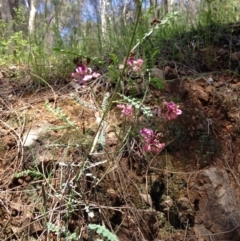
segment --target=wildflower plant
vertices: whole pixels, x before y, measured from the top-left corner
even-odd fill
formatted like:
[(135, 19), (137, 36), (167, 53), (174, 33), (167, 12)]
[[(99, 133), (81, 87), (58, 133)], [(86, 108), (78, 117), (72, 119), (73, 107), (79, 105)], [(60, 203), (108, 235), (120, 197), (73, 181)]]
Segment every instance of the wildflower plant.
[[(83, 137), (92, 138), (87, 149), (83, 145), (81, 131), (77, 127), (75, 122), (69, 119), (59, 106), (56, 110), (47, 102), (45, 105), (48, 110), (66, 123), (68, 127), (77, 130), (81, 138), (77, 139), (80, 151), (77, 150), (76, 153), (82, 153), (77, 164), (79, 168), (74, 173), (70, 172), (68, 179), (62, 179), (62, 193), (68, 194), (66, 206), (68, 215), (73, 213), (77, 209), (77, 205), (85, 207), (80, 209), (87, 215), (88, 220), (98, 222), (98, 211), (91, 205), (92, 199), (86, 204), (84, 195), (86, 191), (90, 193), (89, 197), (93, 196), (91, 192), (103, 180), (97, 175), (98, 168), (91, 168), (101, 164), (105, 169), (104, 163), (107, 162), (110, 168), (103, 176), (115, 168), (115, 155), (117, 148), (110, 152), (108, 144), (112, 136), (117, 139), (114, 146), (120, 144), (119, 149), (121, 152), (125, 147), (133, 148), (133, 146), (125, 145), (129, 139), (129, 135), (139, 133), (139, 128), (143, 143), (141, 147), (144, 152), (158, 154), (166, 145), (161, 139), (163, 134), (155, 131), (142, 124), (143, 117), (149, 120), (156, 117), (155, 110), (144, 103), (148, 90), (150, 80), (146, 81), (146, 87), (144, 97), (139, 99), (119, 94), (122, 83), (128, 83), (136, 81), (136, 77), (144, 82), (145, 61), (141, 58), (137, 58), (134, 51), (130, 47), (127, 56), (119, 66), (120, 61), (114, 61), (114, 70), (118, 76), (116, 82), (113, 86), (115, 87), (114, 91), (109, 94), (106, 90), (101, 106), (99, 100), (88, 103), (84, 95), (80, 98), (77, 94), (71, 93), (70, 96), (80, 104), (86, 108), (90, 109), (95, 113), (97, 128), (94, 132), (94, 137), (88, 136), (83, 133)], [(81, 60), (74, 62), (76, 66), (75, 70), (71, 75), (74, 80), (80, 85), (88, 90), (90, 81), (100, 77), (100, 74), (95, 72), (91, 69), (89, 60), (83, 61)], [(169, 121), (178, 117), (182, 112), (174, 102), (165, 102), (158, 108), (160, 114), (157, 116), (162, 118), (164, 115)], [(116, 110), (121, 112), (121, 116), (127, 117), (119, 132), (109, 126), (109, 120), (107, 117), (114, 103), (117, 103)], [(94, 230), (105, 239), (112, 241), (118, 241), (117, 236), (105, 227), (97, 224), (88, 224), (88, 230)], [(54, 223), (49, 219), (47, 229), (57, 235), (61, 235), (60, 225), (52, 225)], [(70, 233), (67, 228), (64, 234), (67, 235), (69, 240), (73, 240), (79, 237), (77, 233)], [(61, 170), (67, 169), (71, 164), (71, 169), (76, 165), (63, 161), (63, 166), (60, 162)], [(85, 181), (92, 184), (91, 191), (88, 190), (88, 185), (78, 186), (78, 183)], [(111, 157), (114, 161), (114, 167), (111, 168), (109, 160)], [(96, 98), (95, 85), (93, 91), (89, 93)], [(138, 143), (133, 142), (133, 145), (139, 147)], [(103, 156), (107, 160), (102, 160)], [(91, 239), (89, 231), (89, 240)], [(81, 190), (77, 191), (76, 187)], [(80, 199), (79, 203), (76, 198)], [(134, 41), (133, 36), (132, 46)], [(96, 106), (91, 103), (96, 103)], [(113, 152), (113, 158), (111, 156)]]
[(151, 129), (147, 128), (142, 128), (140, 131), (140, 135), (143, 137), (144, 141), (143, 151), (147, 152), (151, 152), (156, 154), (157, 153), (161, 151), (164, 148), (165, 144), (166, 143), (160, 143), (159, 138), (163, 135), (160, 133), (153, 133), (155, 132)]
[(83, 63), (83, 61), (79, 61), (76, 65), (75, 73), (74, 71), (71, 76), (80, 84), (81, 84), (83, 88), (86, 88), (88, 82), (101, 76), (99, 75), (101, 74), (94, 72), (93, 72), (91, 68), (86, 65), (91, 62), (88, 59), (86, 63)]
[[(43, 234), (50, 235), (56, 235), (57, 239), (78, 240), (82, 238), (84, 227), (79, 227), (79, 222), (75, 222), (81, 234), (74, 230), (75, 217), (82, 215), (81, 226), (87, 225), (88, 229), (94, 231), (104, 239), (112, 241), (119, 241), (110, 223), (117, 227), (119, 223), (109, 222), (109, 217), (106, 211), (107, 222), (99, 220), (106, 215), (99, 215), (103, 204), (109, 205), (112, 201), (114, 206), (131, 199), (120, 195), (118, 200), (118, 192), (122, 191), (127, 192), (128, 184), (123, 183), (123, 188), (116, 189), (116, 197), (102, 195), (98, 197), (98, 191), (106, 187), (105, 182), (99, 186), (105, 176), (117, 169), (121, 158), (130, 153), (134, 153), (139, 158), (138, 151), (139, 146), (144, 152), (157, 154), (163, 150), (166, 145), (162, 139), (163, 134), (155, 131), (146, 125), (150, 119), (157, 119), (155, 113), (159, 117), (165, 117), (169, 120), (175, 120), (182, 112), (174, 102), (163, 102), (157, 113), (144, 103), (151, 80), (144, 80), (145, 69), (149, 67), (146, 60), (142, 56), (146, 56), (140, 48), (140, 55), (136, 54), (138, 46), (142, 45), (153, 32), (155, 25), (149, 33), (136, 40), (136, 33), (140, 21), (141, 9), (139, 11), (129, 48), (122, 59), (118, 60), (114, 53), (112, 54), (114, 79), (107, 79), (90, 89), (89, 83), (93, 85), (91, 81), (100, 77), (100, 73), (94, 72), (88, 58), (84, 62), (80, 57), (79, 61), (74, 62), (76, 68), (73, 72), (68, 69), (67, 74), (83, 88), (90, 91), (84, 91), (80, 93), (71, 93), (70, 97), (83, 107), (81, 113), (73, 113), (70, 118), (61, 107), (62, 99), (57, 103), (57, 107), (46, 102), (45, 107), (48, 111), (64, 122), (64, 132), (59, 131), (54, 134), (59, 137), (59, 143), (52, 142), (52, 138), (48, 141), (49, 145), (42, 147), (39, 152), (46, 151), (46, 160), (38, 162), (43, 164), (40, 169), (36, 171), (31, 169), (16, 174), (15, 179), (27, 175), (26, 182), (22, 178), (23, 188), (29, 177), (44, 180), (40, 197), (44, 205), (39, 205), (42, 209), (43, 215), (37, 215), (38, 207), (34, 213), (39, 217), (43, 217), (42, 225), (44, 229)], [(144, 96), (139, 99), (119, 94), (121, 83), (137, 84), (136, 78), (146, 87)], [(108, 118), (108, 114), (112, 111), (113, 103), (117, 103), (115, 111), (121, 112), (121, 117), (127, 117), (124, 123), (111, 125), (112, 118)], [(139, 128), (142, 144), (134, 142), (129, 145), (130, 135), (138, 136), (134, 141), (139, 139)], [(131, 220), (131, 212), (123, 211), (120, 206), (121, 217)], [(108, 93), (104, 85), (106, 81), (111, 81), (114, 90)], [(19, 59), (19, 54), (27, 43), (23, 42), (17, 55)], [(95, 119), (87, 119), (90, 114), (95, 113)], [(97, 98), (99, 93), (104, 97), (102, 101)], [(107, 227), (98, 225), (98, 223), (107, 223)], [(50, 147), (54, 147), (52, 156)], [(116, 178), (116, 187), (120, 184)], [(70, 102), (63, 101), (65, 106)], [(59, 154), (64, 149), (64, 155)], [(22, 40), (20, 34), (17, 39)], [(66, 55), (70, 53), (60, 51)], [(9, 45), (14, 41), (10, 39)], [(126, 153), (126, 148), (131, 151)], [(138, 222), (133, 219), (133, 224)], [(137, 40), (136, 46), (132, 47)], [(86, 108), (92, 112), (85, 111)], [(85, 122), (91, 125), (86, 126)], [(158, 23), (162, 25), (164, 21)], [(104, 76), (109, 76), (107, 72)], [(88, 96), (83, 94), (89, 94), (90, 100)], [(116, 198), (116, 202), (111, 200)], [(35, 216), (30, 219), (35, 220)], [(41, 229), (37, 230), (39, 234)]]
[(167, 118), (168, 120), (172, 120), (177, 118), (177, 116), (182, 114), (182, 110), (180, 110), (178, 106), (172, 101), (168, 102), (164, 100), (161, 107), (155, 106), (153, 111), (155, 115), (161, 118)]
[(129, 57), (123, 61), (124, 64), (121, 64), (119, 65), (119, 69), (124, 69), (124, 65), (126, 63), (127, 67), (131, 70), (135, 71), (136, 72), (140, 72), (143, 66), (144, 61), (141, 59), (135, 59), (135, 53), (133, 52), (131, 52)]
[(178, 110), (178, 106), (172, 101), (169, 102), (169, 103), (164, 100), (163, 104), (165, 108), (166, 112), (165, 112), (167, 119), (172, 120), (177, 118), (177, 116), (182, 114), (182, 112), (179, 108)]
[[(131, 98), (127, 96), (120, 94), (118, 95), (124, 98), (122, 99), (130, 104), (127, 105), (129, 105), (128, 109), (130, 109), (130, 106), (134, 107), (142, 112), (144, 116), (149, 117), (153, 117), (154, 115), (154, 114), (151, 109), (151, 108), (145, 105), (144, 105), (142, 100), (139, 100), (135, 98)], [(116, 106), (119, 108), (121, 108), (118, 105)]]
[(76, 128), (76, 126), (74, 122), (70, 120), (70, 119), (63, 111), (60, 107), (57, 107), (56, 109), (52, 107), (48, 101), (46, 101), (45, 104), (45, 108), (60, 119), (66, 123), (68, 128), (73, 128), (71, 127)]
[[(146, 128), (142, 128), (140, 131), (140, 135), (142, 136), (144, 140), (143, 151), (146, 152), (158, 153), (159, 152), (165, 147), (165, 143), (160, 143), (159, 138), (163, 136), (162, 135), (161, 133), (154, 133), (153, 129)], [(156, 116), (156, 117), (165, 118), (169, 120), (172, 120), (177, 118), (177, 116), (182, 114), (182, 110), (180, 110), (176, 104), (172, 101), (168, 102), (164, 100), (161, 107), (154, 107), (153, 112)]]
[[(176, 104), (172, 101), (168, 102), (164, 99), (161, 106), (155, 106), (153, 109), (143, 104), (144, 100), (140, 101), (135, 98), (132, 98), (119, 94), (123, 99), (130, 104), (118, 104), (117, 107), (121, 109), (121, 116), (127, 116), (132, 114), (132, 108), (133, 106), (137, 109), (141, 111), (147, 118), (153, 118), (155, 117), (164, 118), (168, 120), (173, 120), (183, 113)], [(161, 143), (159, 139), (162, 137), (162, 134), (156, 133), (151, 129), (145, 127), (140, 130), (140, 135), (144, 138), (143, 151), (145, 152), (149, 152), (157, 154), (165, 147), (165, 143)], [(131, 52), (129, 57), (123, 61), (124, 63), (119, 66), (119, 69), (124, 69), (126, 63), (127, 67), (126, 68), (133, 72), (142, 73), (142, 68), (144, 61), (141, 59), (135, 59), (133, 51)]]
[(121, 109), (121, 114), (122, 112), (121, 116), (128, 116), (132, 114), (133, 108), (132, 110), (132, 105), (128, 104), (120, 104), (116, 106), (120, 109)]
[(88, 229), (92, 230), (96, 230), (96, 233), (101, 235), (107, 239), (109, 241), (119, 241), (119, 240), (115, 234), (110, 231), (105, 227), (101, 225), (95, 224), (89, 224), (88, 227)]

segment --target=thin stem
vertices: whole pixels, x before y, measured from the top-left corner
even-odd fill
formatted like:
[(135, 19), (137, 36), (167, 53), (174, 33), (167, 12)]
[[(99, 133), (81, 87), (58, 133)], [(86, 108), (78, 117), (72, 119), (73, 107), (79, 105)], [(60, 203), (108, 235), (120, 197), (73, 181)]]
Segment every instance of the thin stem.
[(106, 109), (102, 115), (102, 117), (100, 123), (99, 123), (97, 131), (93, 139), (84, 161), (82, 166), (79, 171), (79, 172), (76, 177), (77, 181), (79, 180), (82, 174), (89, 159), (89, 155), (92, 153), (94, 144), (96, 141), (96, 139), (100, 132), (102, 127), (103, 122), (109, 111), (110, 110), (113, 103), (116, 98), (118, 92), (120, 88), (121, 81), (123, 80), (124, 74), (126, 68), (127, 62), (127, 60), (131, 52), (132, 47), (137, 30), (139, 23), (139, 22), (141, 15), (142, 2), (140, 1), (138, 5), (137, 16), (137, 17), (132, 35), (127, 54), (127, 57), (124, 62), (124, 67), (119, 77), (114, 90), (112, 96), (109, 101), (109, 103)]

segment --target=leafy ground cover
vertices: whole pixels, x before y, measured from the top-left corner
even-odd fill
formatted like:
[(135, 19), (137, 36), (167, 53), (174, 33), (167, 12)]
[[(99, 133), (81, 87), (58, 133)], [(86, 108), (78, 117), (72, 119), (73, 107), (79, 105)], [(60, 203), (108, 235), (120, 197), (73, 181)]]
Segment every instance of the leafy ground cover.
[[(157, 40), (150, 30), (125, 58), (120, 60), (112, 52), (109, 59), (103, 59), (106, 65), (82, 56), (73, 59), (72, 70), (66, 68), (66, 72), (59, 77), (49, 66), (49, 80), (32, 74), (26, 66), (20, 65), (2, 68), (0, 79), (1, 106), (0, 119), (0, 210), (0, 240), (165, 240), (239, 240), (238, 227), (239, 178), (240, 168), (239, 143), (240, 125), (239, 102), (240, 83), (239, 78), (239, 32), (237, 24), (218, 26), (211, 25), (201, 31), (201, 38), (193, 32)], [(218, 205), (214, 205), (220, 197), (225, 195), (227, 189), (232, 190), (228, 197), (234, 199), (230, 210), (221, 211)], [(210, 193), (210, 179), (217, 179), (217, 173), (227, 185), (226, 189), (222, 183), (217, 185)], [(214, 216), (211, 209), (217, 209), (220, 216)], [(58, 53), (67, 54), (65, 50), (57, 49)], [(150, 51), (152, 43), (155, 47)], [(144, 49), (138, 51), (138, 46)], [(212, 173), (210, 178), (207, 171)]]

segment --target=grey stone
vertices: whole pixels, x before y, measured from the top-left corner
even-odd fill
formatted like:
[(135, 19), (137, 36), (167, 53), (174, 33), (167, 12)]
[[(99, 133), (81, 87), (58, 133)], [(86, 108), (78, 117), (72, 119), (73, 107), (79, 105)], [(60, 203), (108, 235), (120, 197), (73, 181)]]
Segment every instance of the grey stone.
[(212, 167), (199, 172), (191, 189), (191, 192), (195, 199), (195, 206), (197, 202), (199, 204), (194, 208), (197, 210), (195, 218), (195, 224), (194, 229), (200, 241), (201, 239), (212, 241), (223, 240), (240, 241), (240, 197), (234, 184), (230, 182), (230, 180), (226, 171), (222, 169), (216, 167)]

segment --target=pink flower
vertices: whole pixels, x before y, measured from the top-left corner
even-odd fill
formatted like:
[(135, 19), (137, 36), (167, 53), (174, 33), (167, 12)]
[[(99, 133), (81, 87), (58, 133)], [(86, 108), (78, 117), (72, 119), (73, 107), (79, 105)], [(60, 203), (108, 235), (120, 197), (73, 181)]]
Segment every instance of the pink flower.
[(153, 111), (153, 112), (157, 117), (161, 118), (165, 118), (165, 117), (170, 120), (178, 118), (177, 117), (177, 116), (182, 114), (182, 110), (178, 109), (178, 107), (174, 102), (170, 101), (169, 103), (164, 100), (162, 104), (162, 106), (154, 106)]
[[(140, 71), (143, 65), (143, 61), (144, 60), (140, 59), (135, 60), (133, 55), (131, 56), (127, 59), (127, 65), (133, 70), (137, 72)], [(123, 63), (122, 65), (121, 63), (119, 66), (119, 69), (123, 69), (124, 67)], [(124, 61), (125, 63), (125, 60)]]
[(138, 59), (133, 62), (134, 65), (139, 67), (140, 69), (143, 65), (143, 60), (142, 59)]
[(83, 87), (86, 87), (87, 82), (93, 79), (93, 78), (97, 78), (101, 75), (99, 73), (93, 72), (91, 68), (89, 68), (84, 64), (82, 63), (78, 65), (74, 73), (72, 73), (72, 77), (76, 79), (79, 83), (83, 85)]
[(127, 105), (123, 105), (120, 104), (116, 106), (121, 109), (122, 117), (123, 115), (127, 116), (131, 114), (133, 110), (132, 107), (132, 105), (128, 104)]
[(160, 143), (156, 143), (150, 144), (152, 143), (146, 143), (143, 147), (143, 151), (148, 152), (157, 153), (159, 152), (164, 148), (165, 144), (166, 143), (162, 143), (158, 142)]
[(141, 59), (134, 60), (134, 59), (133, 57), (129, 57), (127, 61), (127, 63), (133, 70), (137, 72), (141, 70), (143, 64), (143, 60)]
[(144, 138), (145, 143), (143, 147), (143, 151), (148, 152), (157, 153), (163, 149), (165, 145), (165, 143), (160, 143), (159, 138), (160, 137), (163, 135), (159, 134), (155, 134), (152, 129), (144, 128), (143, 127), (140, 131), (141, 136)]
[(134, 66), (132, 69), (136, 72), (140, 71), (140, 68), (138, 66)]
[(152, 129), (144, 128), (143, 127), (140, 131), (141, 136), (144, 138), (145, 142), (150, 142), (154, 134)]
[(92, 78), (96, 78), (100, 77), (100, 74), (95, 72), (92, 73)]
[(178, 118), (177, 117), (177, 116), (182, 114), (182, 111), (181, 110), (176, 107), (178, 107), (174, 102), (170, 101), (169, 103), (164, 100), (163, 105), (164, 105), (166, 109), (166, 113), (165, 113), (167, 118), (170, 120)]
[(87, 81), (85, 82), (92, 80), (92, 75), (85, 75), (83, 79), (83, 81)]

